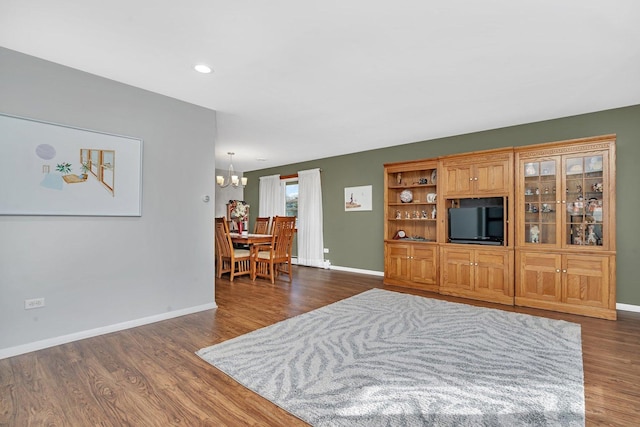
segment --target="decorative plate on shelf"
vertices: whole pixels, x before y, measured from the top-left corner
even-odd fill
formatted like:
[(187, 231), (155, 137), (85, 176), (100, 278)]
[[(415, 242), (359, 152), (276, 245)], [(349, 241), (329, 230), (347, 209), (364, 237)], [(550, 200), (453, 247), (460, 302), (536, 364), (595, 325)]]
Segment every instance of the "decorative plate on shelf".
[(433, 170), (431, 176), (431, 184), (436, 184), (437, 178), (437, 170)]
[(411, 190), (407, 189), (404, 189), (400, 194), (400, 198), (401, 202), (405, 203), (409, 203), (412, 202), (413, 198), (413, 194)]

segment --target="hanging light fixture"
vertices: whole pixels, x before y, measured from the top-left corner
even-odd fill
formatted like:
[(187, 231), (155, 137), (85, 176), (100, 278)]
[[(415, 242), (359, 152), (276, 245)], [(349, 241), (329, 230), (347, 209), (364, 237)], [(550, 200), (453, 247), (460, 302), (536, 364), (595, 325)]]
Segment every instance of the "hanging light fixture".
[(235, 153), (233, 152), (226, 153), (230, 156), (230, 161), (227, 178), (225, 183), (225, 177), (220, 175), (216, 176), (216, 180), (217, 184), (222, 188), (228, 187), (230, 184), (234, 187), (238, 187), (241, 183), (242, 187), (245, 187), (247, 183), (247, 178), (243, 177), (239, 178), (235, 172), (232, 163), (232, 158)]

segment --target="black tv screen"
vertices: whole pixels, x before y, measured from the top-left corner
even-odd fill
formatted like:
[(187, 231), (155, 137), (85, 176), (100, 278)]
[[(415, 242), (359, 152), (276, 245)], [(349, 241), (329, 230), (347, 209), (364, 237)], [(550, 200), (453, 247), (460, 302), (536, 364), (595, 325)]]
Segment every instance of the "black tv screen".
[(455, 243), (473, 243), (501, 245), (504, 239), (504, 214), (502, 206), (482, 206), (478, 207), (448, 208), (449, 232), (449, 241)]

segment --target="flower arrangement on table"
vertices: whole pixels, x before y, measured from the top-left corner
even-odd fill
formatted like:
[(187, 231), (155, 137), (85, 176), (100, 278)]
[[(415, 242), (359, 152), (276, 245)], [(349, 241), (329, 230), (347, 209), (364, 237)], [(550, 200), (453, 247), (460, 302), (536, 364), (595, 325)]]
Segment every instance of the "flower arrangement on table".
[(229, 200), (229, 208), (231, 218), (237, 219), (238, 231), (241, 233), (243, 229), (246, 229), (248, 217), (249, 206), (246, 202), (238, 200)]
[(230, 210), (230, 214), (232, 218), (236, 218), (246, 222), (247, 219), (249, 205), (243, 201), (237, 200), (229, 200)]

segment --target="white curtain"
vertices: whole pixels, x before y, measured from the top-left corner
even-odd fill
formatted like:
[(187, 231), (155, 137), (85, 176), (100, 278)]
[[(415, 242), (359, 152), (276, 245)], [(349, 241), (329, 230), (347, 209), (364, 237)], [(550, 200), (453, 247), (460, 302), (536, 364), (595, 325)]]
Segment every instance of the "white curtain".
[(320, 170), (317, 169), (298, 172), (298, 188), (299, 192), (298, 201), (298, 222), (297, 243), (298, 251), (298, 264), (316, 267), (323, 267), (324, 260), (323, 249), (324, 245), (323, 236), (322, 196)]
[(280, 180), (280, 175), (268, 176), (260, 177), (259, 190), (259, 211), (258, 216), (263, 217), (284, 216), (286, 211), (285, 198), (285, 183)]

